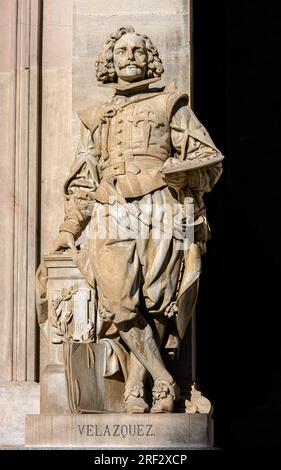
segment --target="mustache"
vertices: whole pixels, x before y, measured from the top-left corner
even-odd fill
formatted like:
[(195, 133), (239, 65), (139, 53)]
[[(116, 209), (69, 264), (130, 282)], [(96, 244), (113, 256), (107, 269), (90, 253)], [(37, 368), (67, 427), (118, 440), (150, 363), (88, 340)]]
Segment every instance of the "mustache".
[(132, 65), (137, 66), (136, 62), (134, 61), (130, 62), (126, 62), (123, 66), (122, 64), (122, 67), (119, 68), (126, 68), (127, 66)]
[(139, 65), (134, 61), (129, 61), (131, 62), (127, 62), (123, 65), (118, 67), (121, 69), (125, 68), (130, 65), (133, 65), (137, 67), (144, 66), (145, 64), (145, 62), (139, 64)]

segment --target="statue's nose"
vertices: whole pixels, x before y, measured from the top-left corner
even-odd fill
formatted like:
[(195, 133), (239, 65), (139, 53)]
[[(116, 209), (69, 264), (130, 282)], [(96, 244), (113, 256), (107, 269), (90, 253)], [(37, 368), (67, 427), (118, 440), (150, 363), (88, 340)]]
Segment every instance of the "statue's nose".
[(134, 58), (133, 52), (132, 49), (128, 49), (127, 52), (127, 59), (129, 60), (133, 60)]

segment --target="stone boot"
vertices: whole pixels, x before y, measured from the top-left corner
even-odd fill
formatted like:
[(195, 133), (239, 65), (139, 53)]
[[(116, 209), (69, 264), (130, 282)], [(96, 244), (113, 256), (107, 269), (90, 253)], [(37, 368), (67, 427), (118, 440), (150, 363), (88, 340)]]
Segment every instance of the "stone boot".
[(149, 408), (148, 404), (144, 401), (144, 385), (140, 382), (130, 383), (126, 384), (124, 398), (126, 412), (129, 414), (140, 413), (145, 413), (149, 412)]
[(175, 382), (171, 382), (167, 380), (162, 380), (158, 377), (155, 381), (154, 386), (152, 390), (153, 400), (153, 405), (150, 412), (153, 413), (172, 413), (174, 409), (174, 402), (177, 398), (178, 391), (178, 387)]

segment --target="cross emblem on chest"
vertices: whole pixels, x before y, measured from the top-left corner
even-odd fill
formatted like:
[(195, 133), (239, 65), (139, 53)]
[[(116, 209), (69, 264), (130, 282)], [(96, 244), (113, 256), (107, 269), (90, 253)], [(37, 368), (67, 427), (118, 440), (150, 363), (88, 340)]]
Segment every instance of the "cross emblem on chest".
[(134, 119), (128, 119), (128, 121), (132, 123), (135, 127), (138, 127), (140, 123), (141, 125), (143, 135), (143, 139), (145, 151), (149, 150), (148, 149), (152, 126), (157, 127), (161, 125), (161, 123), (157, 117), (153, 110), (147, 109), (146, 109), (136, 113), (133, 118)]

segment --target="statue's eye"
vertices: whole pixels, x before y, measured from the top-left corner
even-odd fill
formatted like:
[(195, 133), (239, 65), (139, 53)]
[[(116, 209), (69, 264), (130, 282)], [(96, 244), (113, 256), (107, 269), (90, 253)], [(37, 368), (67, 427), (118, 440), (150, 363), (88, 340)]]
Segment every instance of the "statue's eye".
[(144, 50), (142, 49), (136, 49), (135, 53), (140, 54), (144, 54)]

